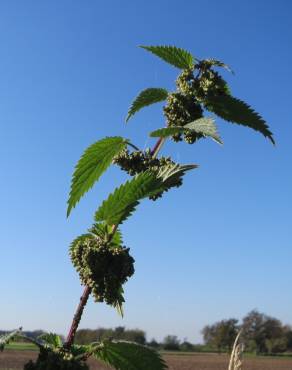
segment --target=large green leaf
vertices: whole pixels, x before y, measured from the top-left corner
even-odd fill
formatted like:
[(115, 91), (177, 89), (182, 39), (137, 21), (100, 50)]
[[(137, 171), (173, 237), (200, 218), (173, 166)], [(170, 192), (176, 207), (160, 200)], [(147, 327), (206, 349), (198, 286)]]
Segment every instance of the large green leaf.
[(79, 161), (74, 172), (71, 184), (71, 189), (68, 204), (67, 215), (68, 217), (72, 209), (78, 202), (84, 194), (88, 191), (111, 164), (113, 159), (120, 151), (124, 149), (128, 142), (127, 140), (121, 137), (107, 137), (93, 144), (86, 149)]
[(15, 330), (9, 333), (5, 334), (1, 336), (0, 337), (0, 352), (4, 350), (5, 346), (5, 345), (9, 344), (10, 341), (14, 340), (14, 338), (18, 336), (21, 332), (22, 328)]
[(168, 95), (168, 91), (162, 88), (149, 88), (144, 90), (135, 98), (135, 99), (131, 105), (127, 115), (126, 122), (137, 112), (144, 107), (148, 106), (152, 104), (166, 100), (166, 99)]
[(97, 346), (93, 354), (97, 359), (102, 361), (109, 365), (117, 370), (162, 370), (167, 369), (167, 365), (161, 357), (159, 353), (145, 346), (140, 345), (135, 343), (123, 341), (106, 341), (101, 344)]
[(163, 60), (168, 63), (180, 69), (185, 69), (192, 68), (192, 67), (194, 63), (194, 58), (191, 53), (181, 48), (178, 48), (174, 46), (140, 46), (145, 50), (149, 51)]
[(95, 221), (97, 222), (104, 221), (110, 225), (123, 223), (122, 222), (134, 211), (140, 200), (148, 196), (160, 188), (162, 184), (161, 180), (157, 178), (154, 174), (149, 171), (147, 171), (137, 175), (132, 179), (123, 184), (112, 193), (109, 195), (108, 199), (104, 201), (95, 214)]
[(195, 132), (202, 135), (206, 137), (210, 137), (222, 145), (222, 141), (219, 136), (217, 132), (217, 128), (212, 118), (200, 118), (182, 127), (172, 127), (162, 128), (154, 131), (150, 133), (150, 137), (161, 137), (165, 138), (173, 135), (177, 133), (183, 133), (187, 131), (191, 132)]
[(222, 95), (224, 96), (211, 97), (206, 101), (205, 105), (206, 109), (213, 112), (220, 117), (227, 121), (235, 123), (249, 127), (261, 133), (266, 137), (269, 138), (272, 143), (275, 144), (272, 134), (268, 126), (261, 116), (257, 113), (248, 105), (244, 102), (240, 100), (229, 95)]

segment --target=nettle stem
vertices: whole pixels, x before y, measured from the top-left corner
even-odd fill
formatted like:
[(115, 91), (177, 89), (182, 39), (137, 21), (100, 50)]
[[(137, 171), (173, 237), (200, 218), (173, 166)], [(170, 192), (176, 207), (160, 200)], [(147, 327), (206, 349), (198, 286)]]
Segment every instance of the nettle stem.
[(64, 346), (69, 349), (72, 345), (74, 341), (75, 337), (84, 309), (86, 305), (91, 292), (91, 288), (89, 286), (85, 286), (82, 296), (81, 296), (79, 304), (76, 311), (68, 334), (67, 339)]
[[(80, 297), (80, 301), (75, 313), (73, 317), (72, 323), (65, 343), (64, 346), (65, 348), (70, 349), (70, 348), (74, 342), (75, 336), (82, 317), (83, 312), (88, 300), (91, 293), (91, 289), (89, 286), (85, 286), (82, 296)], [(157, 156), (164, 143), (165, 139), (160, 137), (151, 151), (152, 156), (155, 157)], [(118, 225), (113, 225), (109, 238), (110, 241), (111, 239), (115, 233), (118, 227)]]

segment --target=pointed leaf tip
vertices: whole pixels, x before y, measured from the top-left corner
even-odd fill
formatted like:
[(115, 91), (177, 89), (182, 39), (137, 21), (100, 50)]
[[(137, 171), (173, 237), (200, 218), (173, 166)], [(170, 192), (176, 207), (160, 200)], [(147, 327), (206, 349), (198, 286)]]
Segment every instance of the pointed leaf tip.
[(168, 92), (166, 89), (160, 88), (148, 88), (139, 93), (139, 94), (132, 103), (128, 112), (126, 119), (126, 124), (132, 116), (137, 112), (143, 108), (150, 105), (166, 100), (167, 96), (168, 96)]
[(264, 119), (247, 104), (239, 99), (235, 98), (230, 95), (220, 95), (222, 96), (209, 97), (205, 104), (206, 109), (213, 112), (218, 116), (222, 118), (227, 121), (242, 125), (253, 129), (254, 130), (259, 132), (266, 137), (275, 145), (275, 141), (272, 133), (269, 128)]
[(140, 45), (140, 47), (150, 52), (166, 62), (180, 69), (185, 69), (192, 68), (194, 63), (195, 58), (193, 57), (191, 53), (184, 49), (173, 46), (150, 46)]

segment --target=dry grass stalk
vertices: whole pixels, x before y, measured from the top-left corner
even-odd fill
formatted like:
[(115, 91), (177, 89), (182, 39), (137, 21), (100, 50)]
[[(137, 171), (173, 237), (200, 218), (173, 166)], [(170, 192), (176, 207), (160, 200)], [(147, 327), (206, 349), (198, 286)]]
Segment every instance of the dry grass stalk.
[(244, 347), (243, 343), (241, 341), (240, 343), (240, 338), (242, 331), (240, 330), (236, 337), (233, 347), (230, 359), (228, 370), (242, 370), (242, 358)]

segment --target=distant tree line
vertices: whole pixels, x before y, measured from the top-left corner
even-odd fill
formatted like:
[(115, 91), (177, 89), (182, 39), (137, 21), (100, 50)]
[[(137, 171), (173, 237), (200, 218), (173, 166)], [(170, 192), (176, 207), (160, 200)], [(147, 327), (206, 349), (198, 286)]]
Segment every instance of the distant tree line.
[[(161, 343), (153, 339), (147, 342), (145, 330), (137, 329), (127, 329), (121, 326), (114, 328), (78, 329), (75, 340), (77, 344), (88, 344), (95, 341), (100, 341), (108, 339), (124, 340), (146, 345), (158, 350), (193, 352), (222, 352), (231, 351), (236, 336), (240, 329), (242, 329), (242, 337), (245, 347), (245, 351), (257, 354), (267, 354), (271, 355), (286, 352), (292, 352), (292, 327), (288, 325), (284, 325), (280, 320), (257, 311), (253, 310), (244, 317), (241, 322), (237, 319), (233, 318), (222, 320), (210, 325), (205, 326), (202, 331), (204, 344), (193, 344), (186, 340), (180, 341), (176, 335), (167, 335)], [(24, 331), (25, 335), (35, 338), (46, 332), (42, 330), (37, 330), (33, 331)], [(0, 330), (0, 335), (7, 333)]]
[(99, 328), (94, 330), (90, 329), (82, 329), (78, 330), (76, 334), (75, 341), (78, 344), (88, 344), (95, 341), (99, 341), (107, 339), (123, 340), (135, 342), (143, 345), (146, 344), (146, 334), (143, 330), (137, 329), (127, 329), (124, 327), (120, 326), (113, 329), (109, 328)]
[(217, 322), (211, 325), (205, 326), (202, 331), (204, 341), (207, 346), (212, 348), (217, 351), (230, 351), (236, 336), (239, 330), (242, 329), (242, 336), (246, 351), (255, 353), (256, 354), (274, 354), (292, 351), (292, 327), (284, 324), (279, 320), (275, 318), (259, 312), (256, 309), (250, 312), (243, 318), (241, 324), (238, 320), (233, 318)]
[(77, 344), (86, 344), (90, 343), (94, 341), (99, 341), (108, 339), (119, 340), (123, 340), (135, 342), (143, 345), (147, 345), (153, 348), (159, 350), (180, 351), (193, 351), (196, 349), (196, 345), (194, 345), (185, 340), (181, 342), (176, 335), (170, 335), (166, 336), (162, 342), (160, 343), (153, 339), (147, 343), (146, 338), (146, 334), (143, 330), (137, 329), (127, 329), (124, 327), (117, 327), (113, 329), (111, 328), (85, 329), (78, 330), (76, 335), (75, 340)]

